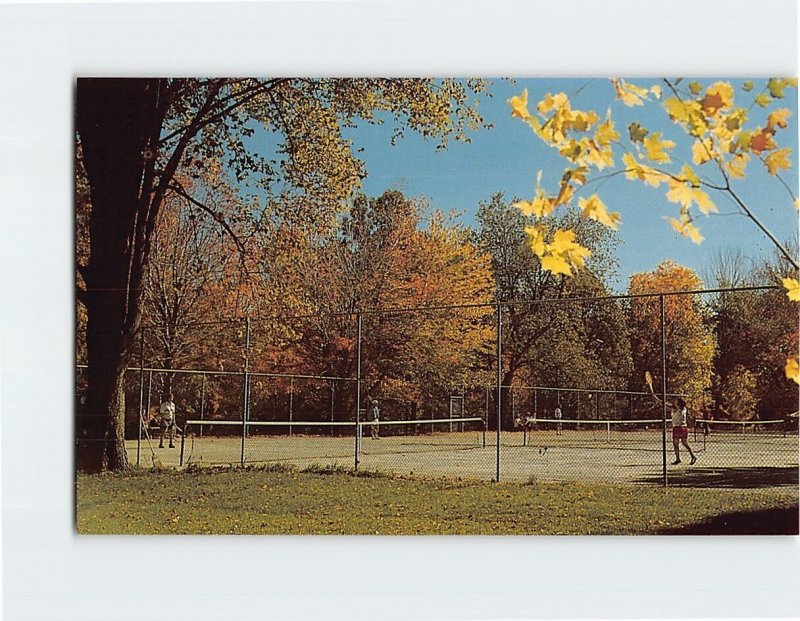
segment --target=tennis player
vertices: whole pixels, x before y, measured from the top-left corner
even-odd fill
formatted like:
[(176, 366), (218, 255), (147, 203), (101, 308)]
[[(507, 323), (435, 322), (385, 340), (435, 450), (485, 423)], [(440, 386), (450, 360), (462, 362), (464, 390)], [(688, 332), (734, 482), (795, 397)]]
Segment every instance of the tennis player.
[(372, 419), (371, 430), (371, 435), (372, 439), (379, 439), (379, 420), (380, 412), (377, 400), (373, 398), (370, 403), (369, 411)]
[(561, 421), (562, 417), (562, 411), (559, 403), (556, 407), (554, 411), (554, 416), (557, 421), (556, 425), (557, 429), (557, 435), (562, 435), (562, 425)]
[(696, 464), (697, 459), (688, 443), (688, 411), (685, 401), (679, 397), (674, 404), (669, 402), (668, 404), (672, 409), (672, 433), (675, 458), (673, 465), (677, 465), (681, 463), (680, 454), (680, 444), (682, 443), (689, 453), (691, 458), (690, 465)]
[(175, 417), (176, 413), (176, 406), (173, 399), (173, 395), (170, 393), (164, 397), (159, 409), (160, 425), (160, 441), (159, 448), (164, 448), (164, 436), (167, 431), (169, 440), (169, 448), (174, 448)]

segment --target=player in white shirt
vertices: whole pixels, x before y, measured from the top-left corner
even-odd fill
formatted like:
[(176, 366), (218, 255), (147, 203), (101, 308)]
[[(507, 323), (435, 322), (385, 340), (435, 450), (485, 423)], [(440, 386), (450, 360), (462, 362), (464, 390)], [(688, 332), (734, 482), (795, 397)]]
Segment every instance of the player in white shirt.
[(681, 464), (680, 453), (680, 444), (682, 443), (689, 453), (691, 458), (690, 465), (696, 464), (697, 459), (688, 443), (688, 412), (685, 401), (681, 398), (677, 398), (675, 404), (670, 403), (668, 404), (672, 409), (672, 434), (675, 457), (674, 465)]
[(174, 438), (175, 426), (176, 406), (173, 400), (173, 394), (168, 394), (162, 402), (159, 409), (160, 437), (160, 441), (159, 448), (164, 448), (164, 436), (167, 431), (169, 440), (169, 448), (174, 448)]

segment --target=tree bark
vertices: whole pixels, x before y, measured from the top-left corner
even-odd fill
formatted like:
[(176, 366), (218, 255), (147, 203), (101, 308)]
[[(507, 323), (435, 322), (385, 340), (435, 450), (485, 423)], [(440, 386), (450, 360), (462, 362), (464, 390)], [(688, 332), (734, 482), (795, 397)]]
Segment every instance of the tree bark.
[(153, 149), (153, 123), (161, 124), (156, 114), (160, 90), (158, 80), (80, 79), (77, 86), (76, 125), (80, 137), (84, 164), (91, 188), (90, 255), (88, 264), (80, 267), (87, 288), (78, 295), (87, 308), (87, 348), (88, 378), (86, 405), (82, 412), (76, 412), (76, 466), (79, 471), (121, 470), (128, 467), (124, 439), (125, 405), (124, 378), (141, 313), (143, 270), (147, 251), (137, 240), (137, 232), (147, 219), (150, 206), (150, 189), (143, 186), (144, 169), (149, 158), (142, 156), (149, 149)]

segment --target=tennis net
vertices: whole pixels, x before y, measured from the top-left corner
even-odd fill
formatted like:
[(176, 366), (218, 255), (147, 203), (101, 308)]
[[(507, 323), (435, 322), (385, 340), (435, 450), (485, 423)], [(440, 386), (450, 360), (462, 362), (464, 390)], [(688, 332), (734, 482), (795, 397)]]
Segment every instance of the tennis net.
[(599, 448), (626, 448), (648, 450), (652, 449), (661, 450), (663, 419), (620, 420), (572, 419), (538, 419), (528, 418), (519, 422), (515, 432), (503, 435), (510, 446), (559, 446), (566, 447), (593, 446)]
[(696, 441), (702, 439), (706, 442), (713, 441), (716, 437), (727, 441), (733, 441), (737, 440), (746, 441), (771, 438), (784, 438), (792, 432), (792, 426), (783, 420), (744, 421), (696, 419), (694, 426), (694, 437)]
[(442, 450), (455, 450), (485, 446), (486, 434), (484, 419), (476, 417), (405, 421), (380, 421), (377, 425), (372, 421), (288, 421), (186, 420), (181, 441), (179, 465), (198, 464), (236, 464), (274, 462), (284, 462), (296, 465), (325, 464), (353, 465), (356, 451), (364, 455)]

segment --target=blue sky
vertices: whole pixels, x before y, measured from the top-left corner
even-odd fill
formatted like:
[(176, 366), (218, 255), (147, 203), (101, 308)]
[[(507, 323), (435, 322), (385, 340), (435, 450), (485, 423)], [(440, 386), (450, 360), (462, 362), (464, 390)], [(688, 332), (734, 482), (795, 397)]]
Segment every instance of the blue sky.
[[(473, 225), (477, 206), (496, 192), (503, 191), (507, 198), (532, 198), (537, 172), (543, 170), (543, 186), (554, 191), (568, 162), (542, 143), (522, 121), (511, 117), (507, 99), (527, 88), (531, 111), (545, 93), (567, 92), (574, 108), (595, 110), (602, 116), (610, 106), (617, 130), (626, 135), (628, 124), (633, 121), (678, 143), (671, 153), (672, 160), (691, 163), (691, 142), (680, 127), (671, 123), (658, 102), (631, 109), (614, 99), (614, 88), (607, 79), (526, 79), (517, 81), (493, 80), (490, 98), (484, 97), (479, 108), (485, 119), (495, 128), (471, 133), (471, 144), (451, 143), (447, 150), (436, 152), (436, 140), (427, 140), (411, 131), (395, 147), (390, 145), (392, 125), (375, 126), (364, 124), (347, 133), (357, 147), (361, 147), (368, 174), (362, 189), (369, 195), (378, 195), (387, 189), (400, 189), (409, 196), (425, 196), (435, 209), (460, 211), (464, 222)], [(678, 207), (666, 200), (664, 187), (654, 189), (619, 176), (600, 184), (590, 184), (578, 196), (597, 192), (610, 210), (621, 212), (618, 288), (624, 289), (632, 273), (650, 270), (668, 257), (701, 273), (703, 265), (721, 247), (741, 248), (748, 256), (757, 257), (772, 253), (772, 245), (750, 219), (737, 214), (738, 208), (729, 200), (712, 192), (711, 196), (723, 215), (699, 218), (697, 223), (706, 239), (700, 246), (676, 234), (664, 217), (677, 217)], [(734, 181), (736, 192), (778, 238), (784, 240), (797, 236), (797, 211), (792, 208), (789, 194), (777, 179), (768, 175), (760, 161), (749, 162), (746, 180)], [(786, 89), (786, 97), (766, 110), (753, 106), (748, 125), (762, 122), (772, 108), (789, 108), (792, 112), (788, 127), (777, 134), (778, 146), (792, 148), (793, 169), (782, 172), (782, 177), (797, 195), (797, 98), (795, 89)], [(750, 95), (739, 90), (742, 80), (735, 80), (737, 104), (748, 103), (767, 80), (755, 80), (756, 88)], [(651, 86), (659, 80), (640, 78), (632, 80), (636, 85)], [(715, 79), (697, 79), (706, 86)], [(711, 165), (698, 168), (701, 174)], [(716, 179), (709, 170), (709, 179)]]

